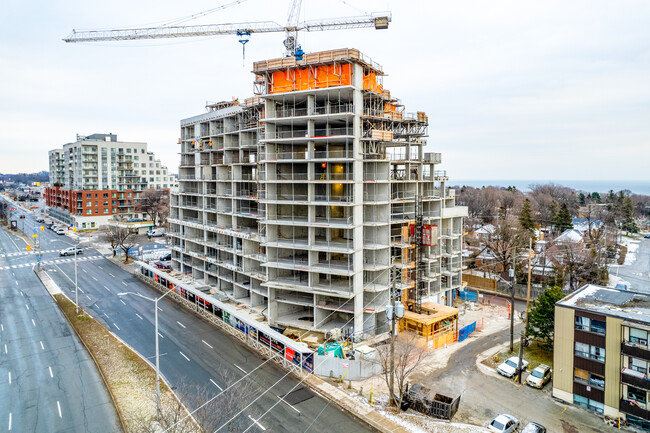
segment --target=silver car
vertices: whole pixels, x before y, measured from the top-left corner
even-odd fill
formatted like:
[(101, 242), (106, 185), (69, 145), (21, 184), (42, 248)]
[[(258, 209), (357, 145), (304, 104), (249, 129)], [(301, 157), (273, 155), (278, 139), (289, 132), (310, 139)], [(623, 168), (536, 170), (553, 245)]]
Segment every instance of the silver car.
[(515, 432), (519, 425), (519, 420), (511, 415), (505, 414), (501, 414), (494, 418), (491, 422), (487, 427), (490, 432), (499, 433), (510, 433)]

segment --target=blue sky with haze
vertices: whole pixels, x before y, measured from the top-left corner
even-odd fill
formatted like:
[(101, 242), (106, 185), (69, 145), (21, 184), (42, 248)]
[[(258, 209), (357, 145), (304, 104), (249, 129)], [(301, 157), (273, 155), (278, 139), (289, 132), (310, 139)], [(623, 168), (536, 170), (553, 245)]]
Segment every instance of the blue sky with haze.
[[(356, 30), (302, 34), (300, 39), (306, 52), (346, 47), (359, 49), (385, 67), (384, 85), (412, 111), (426, 111), (430, 122), (428, 151), (443, 152), (443, 165), (452, 179), (648, 179), (647, 166), (650, 154), (650, 1), (458, 1), (454, 2), (342, 0), (323, 1), (304, 0), (303, 19), (358, 15), (363, 11), (392, 10), (393, 20), (388, 31)], [(179, 120), (204, 112), (205, 102), (252, 96), (252, 61), (281, 56), (283, 34), (253, 35), (246, 49), (246, 63), (242, 66), (241, 47), (235, 36), (112, 43), (65, 44), (62, 40), (73, 29), (98, 29), (160, 24), (226, 3), (205, 1), (114, 1), (104, 2), (72, 0), (57, 2), (6, 0), (0, 8), (0, 172), (47, 170), (47, 151), (75, 139), (75, 134), (116, 133), (121, 141), (145, 141), (172, 171), (177, 173)], [(198, 24), (271, 20), (284, 24), (289, 2), (250, 0), (193, 22)]]

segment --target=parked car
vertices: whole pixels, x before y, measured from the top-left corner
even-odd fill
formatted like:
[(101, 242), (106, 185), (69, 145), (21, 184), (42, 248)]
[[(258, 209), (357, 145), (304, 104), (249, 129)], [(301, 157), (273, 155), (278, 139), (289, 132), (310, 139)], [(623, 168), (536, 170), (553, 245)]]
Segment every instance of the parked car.
[(546, 430), (547, 431), (545, 427), (539, 424), (534, 422), (530, 422), (525, 426), (521, 432), (522, 433), (546, 433)]
[(171, 253), (170, 253), (168, 254), (167, 254), (159, 259), (161, 261), (167, 261), (171, 260)]
[(650, 233), (646, 234), (644, 236), (645, 239), (650, 239)]
[[(511, 378), (519, 373), (518, 368), (519, 358), (516, 356), (510, 358), (497, 367), (497, 372), (507, 377)], [(526, 369), (528, 365), (527, 361), (522, 359), (522, 370)]]
[(545, 364), (541, 364), (536, 367), (526, 379), (526, 383), (530, 386), (541, 389), (551, 378), (551, 368)]
[(515, 432), (519, 424), (519, 420), (512, 416), (507, 414), (501, 414), (494, 418), (488, 426), (488, 430), (492, 432), (499, 433), (510, 433)]
[(62, 256), (75, 255), (75, 251), (76, 249), (76, 254), (82, 254), (83, 252), (83, 248), (76, 246), (77, 247), (73, 247), (75, 246), (71, 247), (60, 250), (59, 254)]
[(153, 266), (158, 269), (169, 270), (171, 270), (171, 264), (168, 262), (161, 261), (157, 261), (153, 263)]
[(150, 237), (156, 237), (163, 236), (165, 233), (165, 229), (163, 228), (159, 228), (155, 229), (147, 231), (147, 236)]
[(64, 235), (65, 233), (65, 229), (61, 227), (56, 227), (53, 231), (58, 235)]
[(46, 220), (42, 217), (36, 217), (35, 221), (38, 223), (44, 223), (45, 221)]

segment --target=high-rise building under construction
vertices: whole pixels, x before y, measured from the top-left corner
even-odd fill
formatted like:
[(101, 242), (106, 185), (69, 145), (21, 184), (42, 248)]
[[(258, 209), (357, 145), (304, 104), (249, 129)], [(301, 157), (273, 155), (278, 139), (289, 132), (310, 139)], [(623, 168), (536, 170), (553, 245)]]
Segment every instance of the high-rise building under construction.
[[(372, 335), (387, 331), (386, 311), (392, 286), (401, 291), (403, 301), (412, 308), (416, 297), (451, 306), (454, 290), (461, 287), (462, 219), (468, 208), (455, 205), (454, 191), (446, 186), (447, 173), (435, 169), (441, 162), (441, 153), (425, 153), (428, 120), (424, 112), (407, 113), (399, 100), (383, 87), (383, 68), (353, 48), (306, 54), (301, 61), (291, 57), (254, 62), (254, 98), (207, 105), (208, 112), (181, 121), (179, 188), (171, 197), (170, 231), (174, 270), (192, 277), (214, 294), (220, 294), (266, 317), (270, 324), (327, 332), (339, 328), (346, 334)], [(415, 233), (423, 233), (423, 242), (416, 248)]]

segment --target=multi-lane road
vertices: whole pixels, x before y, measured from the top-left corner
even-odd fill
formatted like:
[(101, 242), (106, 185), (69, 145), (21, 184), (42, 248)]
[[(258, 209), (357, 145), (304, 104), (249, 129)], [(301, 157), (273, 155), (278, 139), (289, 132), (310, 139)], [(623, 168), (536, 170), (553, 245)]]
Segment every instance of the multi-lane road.
[[(35, 261), (34, 256), (24, 255), (26, 244), (21, 238), (0, 229), (0, 431), (21, 432), (104, 432), (111, 433), (121, 431), (120, 423), (110, 397), (92, 360), (47, 292), (32, 270), (32, 266), (24, 265)], [(55, 243), (62, 246), (66, 244), (63, 239)]]
[[(185, 393), (184, 400), (191, 409), (198, 405), (197, 395), (204, 399), (215, 396), (234, 382), (243, 378), (240, 383), (214, 400), (211, 406), (220, 413), (215, 425), (219, 427), (234, 416), (231, 426), (224, 425), (221, 431), (248, 431), (317, 432), (345, 431), (350, 432), (370, 432), (374, 430), (311, 391), (273, 364), (265, 361), (261, 356), (190, 312), (171, 299), (165, 298), (159, 302), (160, 369), (163, 376), (176, 389)], [(122, 292), (135, 292), (151, 298), (158, 297), (159, 293), (104, 257), (94, 248), (86, 248), (78, 263), (79, 304), (95, 318), (144, 357), (154, 363), (155, 352), (153, 303), (136, 296), (117, 296)], [(50, 276), (70, 298), (74, 300), (74, 258), (60, 258), (56, 250), (75, 242), (67, 236), (59, 236), (47, 230), (38, 233), (43, 254), (42, 264)], [(0, 265), (0, 272), (10, 272), (18, 270), (29, 273), (36, 258), (32, 254), (9, 255), (3, 259), (10, 264)], [(25, 221), (26, 232), (34, 225), (33, 216), (27, 214)]]

